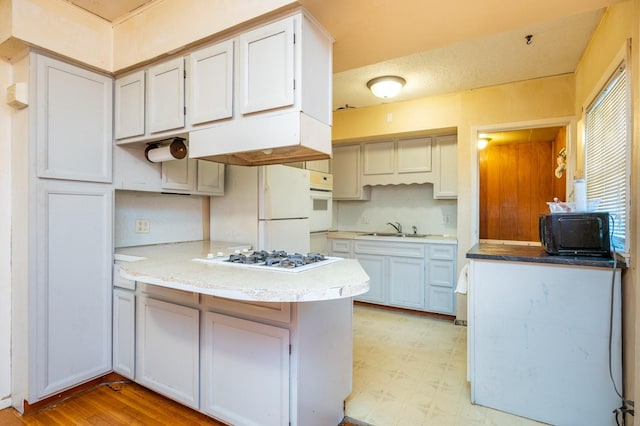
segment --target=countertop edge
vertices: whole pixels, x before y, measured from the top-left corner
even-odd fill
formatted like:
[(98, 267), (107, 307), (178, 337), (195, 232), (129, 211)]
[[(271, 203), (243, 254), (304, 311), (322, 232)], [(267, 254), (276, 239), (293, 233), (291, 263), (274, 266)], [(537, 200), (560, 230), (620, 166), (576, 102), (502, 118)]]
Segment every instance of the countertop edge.
[(585, 267), (591, 267), (611, 269), (626, 269), (626, 264), (619, 260), (616, 262), (611, 258), (580, 256), (552, 255), (545, 252), (543, 248), (539, 246), (531, 246), (502, 244), (478, 243), (469, 250), (466, 254), (466, 259), (492, 260), (496, 261), (536, 263), (547, 265), (559, 265)]
[(193, 261), (194, 258), (203, 257), (218, 243), (202, 241), (196, 242), (174, 243), (122, 248), (117, 249), (113, 259), (120, 260), (119, 267), (120, 275), (127, 279), (164, 287), (242, 301), (278, 302), (295, 302), (318, 301), (352, 297), (365, 293), (369, 290), (369, 278), (357, 261), (346, 259), (300, 272), (290, 273), (251, 269), (229, 268), (229, 266)]

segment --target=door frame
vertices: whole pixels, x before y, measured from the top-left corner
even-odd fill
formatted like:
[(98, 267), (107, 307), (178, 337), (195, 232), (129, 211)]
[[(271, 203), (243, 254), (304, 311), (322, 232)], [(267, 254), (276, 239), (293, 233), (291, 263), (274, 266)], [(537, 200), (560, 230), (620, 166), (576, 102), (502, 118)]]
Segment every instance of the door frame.
[[(567, 162), (565, 172), (567, 177), (573, 177), (577, 167), (576, 147), (577, 139), (578, 125), (576, 117), (568, 116), (526, 121), (478, 125), (480, 124), (475, 124), (471, 126), (471, 139), (470, 143), (471, 157), (471, 169), (473, 193), (473, 198), (471, 201), (471, 226), (472, 232), (471, 247), (479, 243), (480, 186), (479, 171), (480, 173), (479, 160), (479, 150), (477, 146), (477, 140), (480, 133), (502, 132), (547, 127), (565, 126), (566, 130), (566, 142)], [(571, 194), (572, 184), (572, 179), (566, 178), (566, 194)]]

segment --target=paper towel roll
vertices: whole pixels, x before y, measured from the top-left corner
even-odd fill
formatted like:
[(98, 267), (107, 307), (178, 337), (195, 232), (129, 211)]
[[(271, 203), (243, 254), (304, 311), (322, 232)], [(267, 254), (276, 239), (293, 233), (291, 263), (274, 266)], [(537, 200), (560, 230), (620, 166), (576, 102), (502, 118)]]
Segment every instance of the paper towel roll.
[(575, 211), (580, 212), (585, 212), (587, 209), (586, 186), (586, 181), (583, 179), (575, 179), (574, 182), (574, 191)]
[(154, 145), (149, 145), (145, 151), (145, 155), (148, 161), (155, 163), (185, 158), (187, 154), (187, 149), (182, 139), (176, 138), (171, 144), (162, 146)]

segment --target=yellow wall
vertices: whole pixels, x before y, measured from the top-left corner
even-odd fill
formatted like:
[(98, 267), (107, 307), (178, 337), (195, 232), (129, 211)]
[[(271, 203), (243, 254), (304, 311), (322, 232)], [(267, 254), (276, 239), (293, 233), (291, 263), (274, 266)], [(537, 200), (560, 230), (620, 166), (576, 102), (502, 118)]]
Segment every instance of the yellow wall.
[(297, 5), (294, 0), (246, 0), (229, 2), (225, 0), (190, 0), (185, 4), (185, 0), (166, 0), (150, 6), (143, 12), (114, 25), (114, 71), (125, 69), (138, 63), (151, 60), (164, 54), (221, 32), (256, 17), (283, 7)]
[(28, 46), (35, 47), (58, 54), (102, 71), (114, 72), (140, 64), (208, 38), (259, 16), (299, 5), (295, 0), (244, 0), (237, 2), (218, 0), (166, 0), (142, 9), (140, 13), (133, 14), (114, 25), (63, 0), (0, 0), (0, 58), (13, 60)]
[[(335, 144), (358, 140), (376, 139), (383, 136), (439, 129), (457, 128), (458, 140), (458, 207), (457, 228), (459, 269), (464, 265), (466, 252), (477, 242), (477, 212), (477, 164), (476, 135), (472, 134), (474, 128), (480, 126), (498, 125), (502, 123), (516, 123), (555, 118), (565, 119), (573, 114), (575, 97), (574, 92), (575, 82), (572, 74), (478, 89), (449, 95), (431, 97), (410, 101), (384, 104), (365, 108), (338, 111), (333, 114), (332, 138)], [(465, 308), (464, 300), (459, 300), (458, 310), (463, 312)], [(392, 123), (387, 122), (388, 114), (392, 114)]]
[[(640, 276), (637, 269), (640, 234), (638, 225), (640, 218), (637, 186), (640, 181), (637, 174), (640, 169), (640, 62), (638, 58), (640, 54), (640, 0), (629, 0), (618, 4), (608, 9), (587, 48), (576, 70), (576, 114), (580, 118), (578, 128), (583, 129), (582, 107), (587, 105), (601, 89), (604, 82), (608, 79), (617, 63), (617, 55), (626, 45), (628, 39), (632, 39), (631, 63), (632, 99), (633, 110), (632, 129), (631, 186), (629, 229), (629, 243), (631, 255), (631, 265), (623, 274), (623, 325), (625, 398), (633, 400), (636, 395), (640, 395), (640, 381), (635, 379), (635, 371), (640, 371), (639, 350), (637, 346), (640, 342), (640, 327), (637, 327), (637, 316), (640, 294), (637, 288), (640, 283)], [(578, 131), (578, 167), (583, 168), (583, 134)]]
[(112, 29), (109, 23), (87, 12), (64, 1), (56, 0), (1, 0), (0, 9), (2, 13), (0, 20), (0, 37), (0, 57), (12, 59), (25, 45), (36, 46), (84, 63), (90, 66), (103, 70), (112, 70)]

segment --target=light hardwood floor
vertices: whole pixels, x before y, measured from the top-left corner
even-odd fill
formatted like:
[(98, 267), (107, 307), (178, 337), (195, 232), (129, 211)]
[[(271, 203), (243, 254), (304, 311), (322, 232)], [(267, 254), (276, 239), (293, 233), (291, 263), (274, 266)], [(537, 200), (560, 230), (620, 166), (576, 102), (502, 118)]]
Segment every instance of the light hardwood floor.
[(21, 416), (12, 408), (0, 410), (0, 425), (6, 426), (21, 425), (110, 425), (225, 425), (205, 415), (190, 409), (131, 382), (116, 383), (100, 385), (82, 393), (68, 398), (58, 403), (31, 414)]

